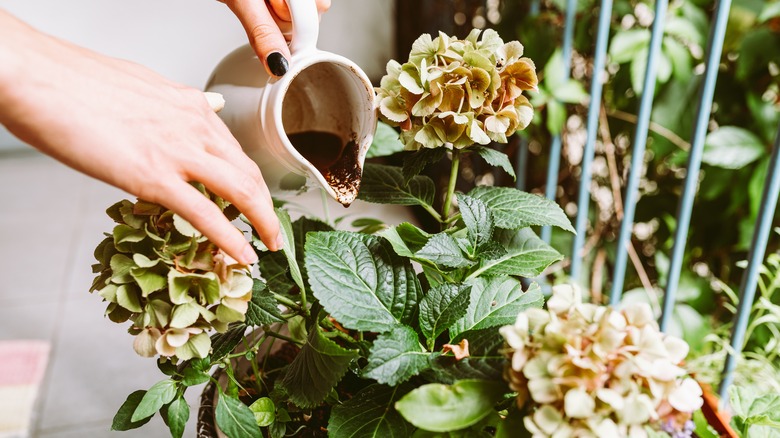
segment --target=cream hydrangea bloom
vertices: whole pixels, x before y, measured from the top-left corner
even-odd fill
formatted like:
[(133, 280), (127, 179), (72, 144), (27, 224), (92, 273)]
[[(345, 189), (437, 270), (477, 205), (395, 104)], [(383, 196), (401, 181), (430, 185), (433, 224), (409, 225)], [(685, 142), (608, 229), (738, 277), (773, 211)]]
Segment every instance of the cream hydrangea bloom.
[(509, 361), (505, 376), (512, 389), (518, 392), (517, 404), (523, 408), (529, 401), (532, 407), (531, 414), (524, 418), (524, 426), (535, 437), (577, 436), (582, 437), (647, 437), (647, 426), (657, 429), (684, 431), (692, 413), (702, 406), (702, 391), (696, 382), (688, 376), (681, 364), (688, 352), (688, 345), (681, 339), (661, 333), (648, 305), (632, 304), (619, 309), (583, 303), (581, 290), (573, 285), (560, 285), (554, 287), (546, 309), (530, 309), (518, 315), (515, 324), (502, 327), (500, 332), (506, 341)]
[(441, 33), (435, 38), (426, 33), (414, 42), (408, 62), (402, 65), (395, 61), (390, 61), (386, 68), (387, 73), (376, 90), (380, 117), (387, 123), (401, 128), (401, 138), (408, 149), (435, 148), (445, 146), (460, 149), (474, 144), (505, 143), (515, 131), (525, 129), (533, 118), (533, 107), (523, 92), (537, 89), (538, 81), (534, 64), (529, 58), (522, 57), (523, 47), (517, 40), (505, 44), (496, 31), (489, 29), (482, 32), (476, 28), (463, 40)]

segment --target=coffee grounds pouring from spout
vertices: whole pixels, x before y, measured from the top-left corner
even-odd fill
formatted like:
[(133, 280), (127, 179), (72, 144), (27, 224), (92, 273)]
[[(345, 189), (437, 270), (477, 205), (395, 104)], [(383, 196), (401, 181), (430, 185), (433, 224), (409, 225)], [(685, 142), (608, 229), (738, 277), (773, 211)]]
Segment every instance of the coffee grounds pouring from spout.
[(306, 159), (321, 173), (328, 184), (334, 190), (338, 202), (347, 207), (356, 199), (359, 190), (362, 174), (362, 169), (358, 160), (359, 146), (354, 137), (345, 144), (338, 135), (326, 132), (314, 131), (307, 131), (288, 135), (290, 142), (302, 156)]

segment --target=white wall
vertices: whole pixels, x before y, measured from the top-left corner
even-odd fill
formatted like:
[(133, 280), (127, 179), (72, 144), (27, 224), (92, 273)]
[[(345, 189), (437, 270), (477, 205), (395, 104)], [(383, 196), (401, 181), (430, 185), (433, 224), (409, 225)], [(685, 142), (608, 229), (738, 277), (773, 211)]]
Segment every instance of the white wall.
[[(40, 30), (68, 40), (105, 54), (138, 62), (170, 78), (193, 87), (202, 88), (211, 71), (223, 56), (238, 46), (246, 43), (246, 37), (241, 26), (226, 6), (214, 0), (0, 0), (0, 6)], [(357, 63), (373, 78), (381, 78), (386, 61), (394, 54), (393, 41), (394, 0), (332, 0), (332, 9), (322, 17), (319, 47), (345, 56)], [(21, 146), (20, 142), (5, 132), (0, 125), (0, 150)]]

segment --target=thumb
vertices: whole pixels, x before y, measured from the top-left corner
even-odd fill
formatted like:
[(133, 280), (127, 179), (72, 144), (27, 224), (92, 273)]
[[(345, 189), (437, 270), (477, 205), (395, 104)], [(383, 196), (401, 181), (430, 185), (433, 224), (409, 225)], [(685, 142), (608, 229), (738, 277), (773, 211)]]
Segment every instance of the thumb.
[(263, 63), (269, 74), (279, 77), (284, 75), (289, 69), (290, 52), (285, 39), (274, 19), (265, 2), (254, 0), (231, 0), (225, 2), (238, 18), (246, 32), (250, 43), (256, 53)]

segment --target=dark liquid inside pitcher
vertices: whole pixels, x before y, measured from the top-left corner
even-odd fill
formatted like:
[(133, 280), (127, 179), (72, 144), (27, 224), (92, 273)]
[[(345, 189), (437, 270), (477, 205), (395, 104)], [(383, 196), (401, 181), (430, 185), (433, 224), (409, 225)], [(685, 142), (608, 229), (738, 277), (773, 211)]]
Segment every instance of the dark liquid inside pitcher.
[(314, 131), (306, 131), (293, 134), (288, 134), (288, 138), (297, 151), (321, 173), (331, 188), (336, 192), (338, 201), (346, 207), (356, 198), (359, 188), (362, 174), (362, 170), (358, 160), (359, 147), (354, 139), (345, 143), (338, 135), (326, 132)]

